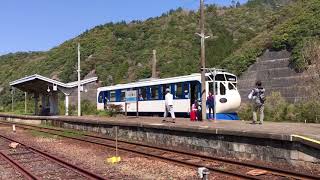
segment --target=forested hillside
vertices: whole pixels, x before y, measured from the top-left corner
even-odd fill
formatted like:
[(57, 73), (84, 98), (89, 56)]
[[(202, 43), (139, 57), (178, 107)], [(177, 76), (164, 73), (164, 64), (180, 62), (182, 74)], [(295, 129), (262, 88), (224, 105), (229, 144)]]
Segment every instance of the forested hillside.
[[(17, 53), (0, 56), (0, 104), (5, 105), (10, 103), (8, 82), (12, 80), (36, 73), (46, 76), (58, 78), (62, 81), (71, 81), (76, 80), (76, 73), (75, 68), (77, 60), (77, 43), (81, 42), (82, 77), (94, 69), (103, 85), (133, 81), (137, 79), (150, 77), (151, 73), (150, 63), (153, 48), (157, 50), (158, 67), (159, 77), (165, 77), (188, 74), (199, 71), (200, 38), (194, 34), (199, 31), (199, 13), (195, 11), (188, 11), (180, 8), (168, 12), (159, 17), (151, 18), (145, 21), (139, 21), (112, 23), (97, 26), (66, 42), (46, 52)], [(212, 37), (206, 40), (206, 61), (208, 67), (223, 67), (239, 75), (250, 65), (255, 62), (256, 57), (260, 55), (266, 48), (281, 49), (287, 49), (294, 52), (294, 56), (292, 60), (294, 67), (301, 71), (305, 66), (302, 60), (300, 53), (305, 41), (318, 37), (320, 33), (320, 0), (249, 0), (247, 4), (239, 7), (221, 8), (208, 4), (205, 10), (206, 16), (206, 33)]]

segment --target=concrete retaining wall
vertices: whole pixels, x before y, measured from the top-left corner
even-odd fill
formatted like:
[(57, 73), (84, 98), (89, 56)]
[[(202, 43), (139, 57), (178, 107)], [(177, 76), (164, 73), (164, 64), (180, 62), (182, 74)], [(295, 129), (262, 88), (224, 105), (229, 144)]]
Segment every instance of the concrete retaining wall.
[(288, 101), (293, 103), (308, 99), (310, 90), (308, 89), (309, 83), (307, 83), (311, 78), (310, 74), (306, 73), (298, 73), (290, 67), (289, 61), (291, 57), (291, 53), (287, 51), (271, 51), (267, 50), (261, 57), (257, 58), (256, 62), (247, 69), (239, 78), (238, 83), (238, 87), (240, 94), (242, 98), (242, 102), (247, 102), (249, 101), (247, 97), (250, 92), (255, 86), (255, 82), (258, 80), (262, 81), (263, 87), (265, 87), (267, 95), (269, 95), (273, 92), (280, 92), (283, 97)]

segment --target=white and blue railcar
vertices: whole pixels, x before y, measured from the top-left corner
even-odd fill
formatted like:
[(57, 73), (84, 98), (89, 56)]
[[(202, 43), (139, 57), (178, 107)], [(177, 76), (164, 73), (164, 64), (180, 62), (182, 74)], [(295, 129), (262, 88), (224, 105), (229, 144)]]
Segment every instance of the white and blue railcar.
[[(176, 115), (187, 117), (190, 113), (192, 103), (196, 100), (200, 100), (201, 84), (201, 73), (196, 73), (191, 75), (160, 79), (151, 79), (125, 84), (121, 84), (110, 86), (97, 88), (97, 110), (103, 110), (106, 104), (112, 104), (125, 106), (125, 92), (129, 90), (137, 90), (140, 97), (138, 105), (139, 114), (148, 115), (152, 115), (157, 114), (162, 115), (165, 107), (164, 94), (165, 90), (169, 88), (174, 97), (174, 110)], [(215, 77), (215, 89), (216, 107), (215, 107), (217, 119), (230, 120), (238, 120), (239, 118), (236, 111), (240, 106), (241, 100), (240, 95), (237, 89), (237, 77), (231, 73), (220, 71), (218, 71)], [(209, 73), (206, 74), (206, 97), (209, 91), (214, 92), (213, 89), (212, 75)], [(127, 106), (127, 113), (136, 113), (136, 103), (129, 103)]]

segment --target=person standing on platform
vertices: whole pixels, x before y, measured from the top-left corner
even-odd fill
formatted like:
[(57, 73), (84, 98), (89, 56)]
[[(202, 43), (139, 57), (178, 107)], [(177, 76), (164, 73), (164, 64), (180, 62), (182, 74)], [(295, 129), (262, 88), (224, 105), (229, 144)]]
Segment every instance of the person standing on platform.
[(163, 122), (166, 122), (166, 118), (167, 118), (169, 112), (171, 114), (172, 120), (172, 121), (170, 122), (175, 123), (175, 116), (173, 108), (173, 96), (170, 92), (170, 89), (167, 88), (166, 90), (165, 101), (165, 106), (164, 117)]
[(263, 123), (264, 115), (264, 106), (266, 99), (265, 94), (265, 90), (262, 86), (262, 85), (261, 81), (257, 81), (256, 84), (256, 88), (252, 89), (249, 95), (248, 96), (249, 99), (253, 101), (253, 120), (252, 124), (256, 124), (257, 120), (257, 112), (259, 112), (260, 120), (259, 124), (261, 124)]
[[(214, 110), (214, 104), (215, 104), (214, 100), (214, 96), (210, 90), (208, 97), (207, 96), (207, 100), (206, 104), (209, 110), (208, 119), (213, 119), (214, 117), (213, 118)], [(211, 114), (212, 111), (212, 116)]]

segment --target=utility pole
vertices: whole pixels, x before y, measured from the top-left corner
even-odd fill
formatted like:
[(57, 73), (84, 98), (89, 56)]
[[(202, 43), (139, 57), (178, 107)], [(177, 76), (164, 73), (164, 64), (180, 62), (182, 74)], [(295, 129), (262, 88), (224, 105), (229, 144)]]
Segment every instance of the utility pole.
[(204, 21), (205, 23), (204, 16), (204, 0), (200, 0), (200, 25), (201, 31), (199, 35), (199, 33), (195, 33), (201, 37), (201, 102), (202, 120), (207, 119), (206, 116), (206, 83), (205, 72), (206, 74), (205, 65), (205, 39), (209, 38), (209, 36), (205, 36), (205, 30)]
[(78, 71), (77, 69), (78, 77), (78, 116), (81, 116), (81, 96), (80, 92), (81, 94), (80, 88), (81, 84), (79, 83), (81, 83), (80, 76), (80, 43), (78, 43)]
[(156, 69), (157, 60), (156, 59), (156, 50), (153, 50), (153, 54), (152, 69), (152, 78), (157, 78)]

